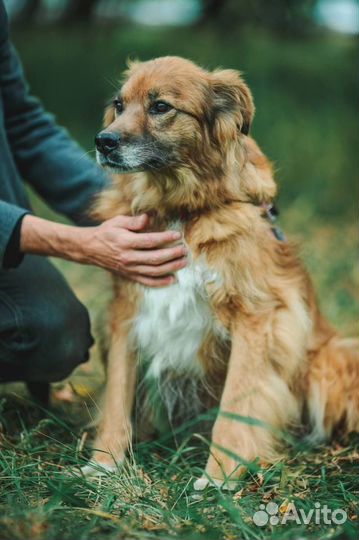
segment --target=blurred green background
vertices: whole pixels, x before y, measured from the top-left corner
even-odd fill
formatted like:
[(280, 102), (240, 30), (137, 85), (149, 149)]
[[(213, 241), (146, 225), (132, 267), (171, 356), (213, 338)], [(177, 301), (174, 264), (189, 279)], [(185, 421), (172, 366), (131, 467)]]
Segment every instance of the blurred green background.
[[(339, 326), (351, 329), (357, 307), (355, 298), (358, 197), (358, 135), (357, 124), (358, 76), (356, 22), (358, 2), (346, 0), (276, 0), (270, 3), (263, 0), (131, 0), (72, 0), (8, 0), (7, 4), (12, 16), (12, 36), (22, 58), (32, 91), (42, 98), (45, 105), (84, 147), (84, 151), (93, 152), (93, 137), (100, 127), (104, 104), (114, 91), (128, 56), (144, 60), (161, 55), (174, 54), (189, 58), (207, 68), (226, 67), (241, 69), (252, 90), (257, 110), (252, 133), (274, 164), (279, 185), (279, 205), (285, 230), (301, 243), (303, 256), (313, 274), (327, 314)], [(41, 212), (51, 216), (36, 199), (34, 205)], [(61, 263), (72, 279), (71, 269)]]

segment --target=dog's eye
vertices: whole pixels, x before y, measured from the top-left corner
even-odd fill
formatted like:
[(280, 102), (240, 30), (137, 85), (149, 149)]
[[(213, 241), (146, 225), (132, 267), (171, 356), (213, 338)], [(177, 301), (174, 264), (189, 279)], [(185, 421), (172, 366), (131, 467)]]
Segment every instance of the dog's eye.
[(115, 100), (114, 98), (113, 104), (117, 113), (120, 114), (123, 112), (123, 103), (121, 99), (116, 98)]
[(162, 114), (166, 113), (172, 109), (172, 106), (165, 102), (159, 101), (157, 102), (156, 102), (151, 105), (150, 112), (152, 114)]

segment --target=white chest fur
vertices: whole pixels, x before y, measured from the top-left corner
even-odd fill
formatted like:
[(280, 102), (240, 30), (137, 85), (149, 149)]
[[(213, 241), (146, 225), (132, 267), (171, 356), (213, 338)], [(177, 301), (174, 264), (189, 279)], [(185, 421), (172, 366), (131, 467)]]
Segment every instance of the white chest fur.
[(205, 337), (208, 333), (214, 333), (223, 339), (226, 335), (226, 329), (215, 319), (211, 310), (208, 294), (205, 287), (206, 283), (219, 281), (219, 276), (214, 272), (210, 271), (203, 260), (195, 263), (190, 261), (188, 266), (177, 272), (177, 282), (169, 287), (157, 289), (145, 288), (139, 314), (135, 322), (135, 338), (142, 358), (149, 363), (147, 374), (152, 377), (159, 377), (163, 371), (169, 369), (181, 374), (201, 376), (202, 372), (201, 365), (198, 360), (198, 352)]

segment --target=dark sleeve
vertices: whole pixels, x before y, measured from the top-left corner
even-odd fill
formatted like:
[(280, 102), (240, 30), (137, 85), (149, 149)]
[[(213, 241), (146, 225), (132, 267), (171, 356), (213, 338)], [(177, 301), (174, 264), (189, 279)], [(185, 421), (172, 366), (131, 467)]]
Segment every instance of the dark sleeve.
[[(29, 213), (29, 209), (25, 209), (4, 201), (0, 200), (0, 268), (6, 268), (15, 267), (15, 256), (9, 256), (8, 247), (13, 235), (14, 230), (25, 215)], [(18, 265), (21, 262), (21, 258), (18, 259)]]
[(57, 126), (53, 117), (45, 112), (39, 100), (30, 95), (17, 54), (6, 37), (0, 45), (0, 83), (3, 100), (6, 132), (16, 164), (21, 174), (49, 204), (52, 208), (79, 223), (86, 223), (85, 213), (95, 193), (103, 189), (107, 181), (105, 174), (69, 136), (65, 130)]
[(26, 214), (27, 213), (23, 213), (18, 219), (13, 229), (4, 253), (2, 267), (7, 270), (8, 269), (17, 267), (22, 261), (24, 257), (24, 253), (21, 252), (20, 248), (20, 244), (21, 228), (23, 219)]

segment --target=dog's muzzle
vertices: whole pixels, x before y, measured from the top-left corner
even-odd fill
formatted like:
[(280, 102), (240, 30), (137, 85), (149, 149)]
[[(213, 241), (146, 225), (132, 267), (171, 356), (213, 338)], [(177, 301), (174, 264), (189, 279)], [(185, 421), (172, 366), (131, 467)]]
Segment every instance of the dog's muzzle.
[(149, 139), (139, 138), (124, 136), (115, 132), (107, 131), (101, 131), (95, 138), (96, 151), (98, 163), (102, 166), (111, 169), (112, 172), (120, 173), (141, 172), (152, 170), (158, 170), (168, 166), (174, 163), (173, 159), (170, 159), (171, 153), (161, 144), (157, 141)]
[(120, 137), (117, 133), (103, 131), (98, 134), (95, 138), (95, 143), (97, 151), (106, 156), (119, 147), (120, 141)]

